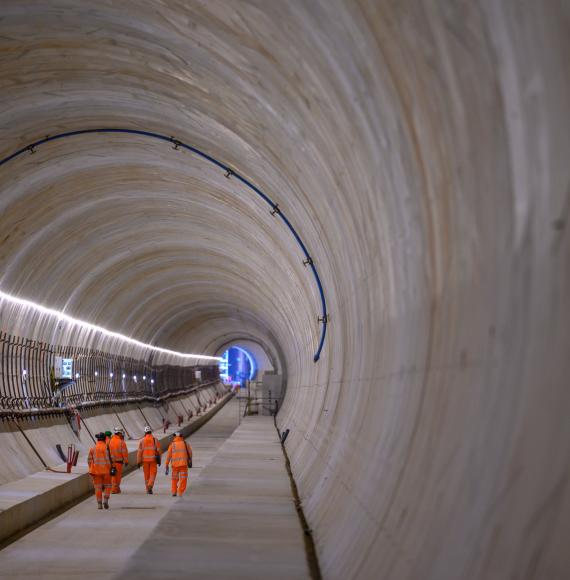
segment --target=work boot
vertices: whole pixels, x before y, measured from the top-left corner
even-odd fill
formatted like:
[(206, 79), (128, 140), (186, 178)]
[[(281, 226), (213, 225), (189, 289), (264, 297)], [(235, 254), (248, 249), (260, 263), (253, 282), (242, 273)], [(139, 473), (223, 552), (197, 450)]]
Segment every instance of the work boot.
[(147, 494), (151, 494), (152, 496), (153, 492), (153, 491), (152, 487), (149, 487), (147, 490)]
[(177, 493), (172, 493), (173, 498), (174, 497), (177, 497)]
[(98, 504), (98, 508), (96, 508), (100, 510), (103, 509), (102, 501), (101, 503), (99, 500)]
[(105, 509), (109, 509), (109, 505), (108, 500), (105, 500), (103, 504), (103, 506)]

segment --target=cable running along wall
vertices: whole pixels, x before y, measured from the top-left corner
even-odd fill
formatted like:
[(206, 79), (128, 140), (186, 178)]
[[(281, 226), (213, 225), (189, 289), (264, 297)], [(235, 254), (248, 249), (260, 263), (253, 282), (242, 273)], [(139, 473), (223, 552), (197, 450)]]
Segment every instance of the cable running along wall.
[(220, 168), (224, 171), (227, 178), (234, 177), (253, 192), (270, 206), (271, 215), (280, 218), (290, 231), (304, 255), (303, 264), (311, 269), (317, 286), (321, 302), (321, 315), (316, 319), (322, 326), (318, 346), (313, 359), (316, 363), (319, 359), (325, 342), (328, 319), (326, 301), (322, 284), (313, 259), (301, 238), (280, 207), (266, 194), (247, 179), (227, 165), (195, 147), (169, 136), (153, 132), (134, 129), (116, 128), (99, 128), (78, 130), (49, 135), (18, 150), (0, 160), (0, 167), (26, 153), (34, 153), (37, 147), (46, 143), (76, 136), (110, 133), (134, 135), (152, 138), (173, 144), (175, 149), (186, 149)]

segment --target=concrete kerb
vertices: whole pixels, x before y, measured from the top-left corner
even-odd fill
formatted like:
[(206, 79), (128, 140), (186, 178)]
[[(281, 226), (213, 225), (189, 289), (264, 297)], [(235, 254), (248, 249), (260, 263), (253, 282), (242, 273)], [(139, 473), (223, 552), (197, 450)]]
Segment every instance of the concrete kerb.
[[(88, 496), (92, 493), (93, 488), (90, 476), (86, 473), (78, 474), (57, 473), (42, 471), (2, 487), (18, 485), (18, 495), (30, 495), (25, 499), (2, 510), (0, 500), (0, 549), (11, 543), (41, 523), (63, 512)], [(205, 414), (194, 418), (188, 423), (179, 428), (185, 438), (199, 429), (208, 421), (233, 397), (234, 393), (230, 392), (214, 405)], [(136, 448), (129, 452), (129, 464), (124, 470), (125, 475), (136, 469)], [(163, 452), (165, 452), (171, 439), (172, 433), (168, 433), (161, 436), (155, 435), (159, 441)]]

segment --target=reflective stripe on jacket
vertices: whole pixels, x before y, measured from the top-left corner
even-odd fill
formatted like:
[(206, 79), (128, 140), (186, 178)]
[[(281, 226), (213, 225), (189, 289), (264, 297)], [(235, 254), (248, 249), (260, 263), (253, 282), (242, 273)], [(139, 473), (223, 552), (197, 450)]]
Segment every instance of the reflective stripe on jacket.
[(192, 448), (186, 443), (182, 437), (175, 437), (168, 449), (166, 460), (167, 467), (171, 461), (173, 467), (180, 467), (187, 466), (189, 461), (192, 457)]
[(110, 474), (111, 462), (108, 449), (106, 443), (101, 441), (98, 441), (95, 446), (89, 450), (88, 459), (89, 473), (93, 475), (106, 475)]
[(126, 444), (122, 438), (118, 435), (113, 435), (110, 441), (109, 446), (112, 461), (119, 463), (119, 462), (126, 463), (128, 462), (128, 450)]
[(140, 440), (137, 455), (137, 463), (150, 462), (156, 462), (156, 455), (160, 455), (161, 450), (160, 445), (157, 439), (151, 434), (147, 434)]

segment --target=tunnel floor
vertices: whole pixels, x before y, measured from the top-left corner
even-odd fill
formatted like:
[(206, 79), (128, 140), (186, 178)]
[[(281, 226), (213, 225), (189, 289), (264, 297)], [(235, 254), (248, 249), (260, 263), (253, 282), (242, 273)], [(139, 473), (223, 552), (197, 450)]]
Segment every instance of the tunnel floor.
[(272, 417), (253, 416), (245, 418), (202, 471), (186, 501), (167, 513), (118, 577), (125, 579), (178, 579), (182, 576), (186, 578), (226, 580), (248, 579), (297, 580), (309, 578), (302, 531), (294, 505), (281, 447)]
[(189, 439), (195, 454), (194, 466), (189, 473), (189, 488), (184, 498), (172, 498), (169, 479), (160, 468), (153, 497), (145, 494), (142, 471), (136, 470), (122, 481), (123, 494), (111, 496), (110, 511), (98, 511), (92, 496), (13, 543), (0, 552), (0, 568), (2, 577), (55, 579), (60, 578), (112, 578), (126, 566), (127, 577), (164, 578), (171, 576), (223, 578), (226, 570), (231, 578), (246, 577), (277, 577), (268, 569), (284, 558), (288, 578), (305, 578), (305, 559), (302, 534), (296, 515), (278, 438), (271, 418), (253, 417), (243, 420), (239, 428), (239, 403), (234, 399)]

